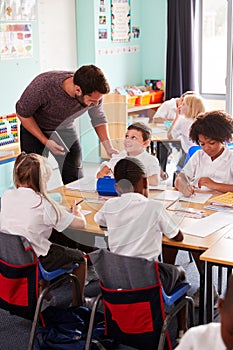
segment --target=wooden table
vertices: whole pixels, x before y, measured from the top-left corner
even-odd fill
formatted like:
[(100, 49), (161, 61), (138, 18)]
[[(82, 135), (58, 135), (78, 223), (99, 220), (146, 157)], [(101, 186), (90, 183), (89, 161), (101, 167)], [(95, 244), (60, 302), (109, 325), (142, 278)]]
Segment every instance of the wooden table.
[(212, 279), (213, 281), (212, 270), (213, 266), (217, 266), (226, 267), (228, 270), (228, 277), (232, 273), (233, 263), (233, 225), (230, 225), (225, 228), (224, 233), (219, 240), (213, 244), (200, 256), (200, 260), (204, 262), (206, 270), (206, 287), (207, 291), (206, 296), (207, 299), (206, 304), (206, 322), (213, 322), (213, 299)]
[[(87, 227), (81, 230), (75, 230), (67, 229), (64, 233), (70, 238), (88, 246), (96, 246), (96, 237), (100, 237), (104, 238), (104, 233), (94, 221), (94, 214), (101, 208), (102, 204), (93, 202), (92, 201), (98, 200), (98, 192), (82, 192), (75, 190), (67, 190), (65, 186), (64, 186), (51, 192), (59, 191), (62, 195), (64, 205), (70, 205), (74, 199), (85, 198), (87, 199), (82, 204), (82, 209), (91, 211), (91, 214), (86, 215)], [(203, 253), (218, 242), (225, 235), (229, 228), (228, 226), (205, 237), (194, 236), (185, 234), (183, 241), (179, 242), (169, 239), (165, 235), (163, 238), (163, 245), (189, 251), (196, 251)], [(205, 309), (206, 301), (206, 263), (201, 264), (200, 281), (200, 295), (199, 318), (199, 323), (205, 323), (206, 319)], [(198, 209), (203, 209), (204, 205), (202, 204), (198, 204), (190, 203), (190, 206)], [(154, 196), (158, 191), (150, 191), (150, 196)], [(208, 211), (208, 215), (214, 212)]]

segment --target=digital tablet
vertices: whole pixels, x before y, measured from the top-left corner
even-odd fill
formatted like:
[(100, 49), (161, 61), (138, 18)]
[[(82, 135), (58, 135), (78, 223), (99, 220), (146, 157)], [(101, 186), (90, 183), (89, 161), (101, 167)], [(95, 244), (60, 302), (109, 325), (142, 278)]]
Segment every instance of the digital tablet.
[(46, 131), (46, 134), (50, 137), (48, 138), (54, 141), (58, 144), (64, 148), (64, 151), (69, 152), (69, 149), (58, 133), (57, 131), (50, 131), (52, 132)]

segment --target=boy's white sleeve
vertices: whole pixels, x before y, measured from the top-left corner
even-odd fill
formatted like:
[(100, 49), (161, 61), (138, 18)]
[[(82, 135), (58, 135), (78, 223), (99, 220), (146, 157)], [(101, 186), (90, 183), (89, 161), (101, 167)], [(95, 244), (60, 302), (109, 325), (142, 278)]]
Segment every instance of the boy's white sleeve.
[(169, 213), (170, 212), (167, 212), (165, 208), (163, 208), (160, 218), (160, 229), (163, 234), (169, 238), (173, 238), (178, 234), (179, 230), (179, 226), (173, 219)]
[(106, 226), (106, 221), (104, 213), (102, 209), (96, 213), (94, 217), (94, 221), (98, 224), (104, 226)]
[(157, 158), (158, 157), (152, 156), (151, 156), (149, 165), (148, 166), (146, 170), (147, 172), (147, 176), (158, 175), (160, 174), (160, 167), (159, 162)]
[(105, 161), (101, 163), (100, 166), (99, 170), (102, 170), (103, 167), (106, 166), (110, 169), (110, 166), (108, 161)]

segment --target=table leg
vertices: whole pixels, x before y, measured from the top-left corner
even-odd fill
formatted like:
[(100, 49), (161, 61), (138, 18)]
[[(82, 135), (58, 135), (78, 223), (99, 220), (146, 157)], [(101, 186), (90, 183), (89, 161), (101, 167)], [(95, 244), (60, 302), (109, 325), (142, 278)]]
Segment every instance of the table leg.
[(206, 294), (207, 298), (206, 303), (206, 322), (208, 323), (213, 321), (214, 316), (213, 312), (214, 308), (214, 304), (213, 287), (213, 282), (212, 263), (208, 262), (207, 263), (207, 270), (206, 275), (207, 273), (206, 282)]
[(201, 260), (200, 275), (200, 290), (199, 309), (199, 324), (204, 324), (205, 322), (206, 315), (205, 314), (206, 296), (206, 263), (202, 261)]

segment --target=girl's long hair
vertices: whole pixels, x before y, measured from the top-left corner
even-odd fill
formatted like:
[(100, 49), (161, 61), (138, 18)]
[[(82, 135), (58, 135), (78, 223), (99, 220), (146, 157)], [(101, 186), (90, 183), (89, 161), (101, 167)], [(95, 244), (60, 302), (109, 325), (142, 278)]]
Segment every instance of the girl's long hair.
[(187, 118), (191, 118), (195, 119), (199, 113), (201, 113), (205, 112), (205, 107), (204, 102), (201, 96), (199, 96), (194, 94), (192, 95), (186, 95), (184, 98), (184, 100), (187, 106), (187, 114), (185, 115)]
[(27, 154), (24, 152), (18, 155), (15, 162), (13, 175), (16, 188), (21, 187), (27, 187), (32, 189), (41, 196), (41, 200), (38, 206), (42, 203), (42, 196), (49, 202), (50, 202), (54, 209), (56, 214), (56, 220), (57, 222), (60, 216), (60, 211), (59, 207), (56, 202), (49, 198), (46, 191), (46, 186), (49, 179), (51, 177), (52, 171), (51, 167), (48, 162), (47, 158), (46, 158), (34, 153)]

